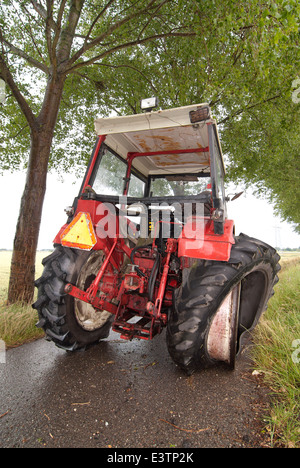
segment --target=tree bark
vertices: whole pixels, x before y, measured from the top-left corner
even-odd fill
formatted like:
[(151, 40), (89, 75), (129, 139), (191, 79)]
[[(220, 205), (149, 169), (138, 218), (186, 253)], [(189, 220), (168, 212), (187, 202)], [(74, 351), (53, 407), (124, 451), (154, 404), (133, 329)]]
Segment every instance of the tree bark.
[(64, 81), (63, 77), (59, 80), (53, 78), (49, 80), (42, 108), (39, 115), (36, 119), (35, 126), (31, 131), (31, 146), (25, 186), (21, 202), (19, 215), (14, 242), (7, 302), (10, 304), (17, 302), (29, 303), (33, 300), (34, 288), (36, 251), (42, 214), (42, 210), (46, 188), (47, 173), (52, 141), (63, 89)]
[[(35, 265), (36, 253), (44, 199), (46, 188), (47, 173), (52, 141), (66, 76), (66, 67), (70, 54), (75, 32), (85, 0), (71, 0), (69, 10), (68, 19), (64, 28), (60, 31), (60, 23), (57, 27), (53, 44), (49, 33), (49, 27), (53, 26), (51, 22), (52, 18), (51, 7), (48, 11), (38, 8), (42, 16), (46, 15), (46, 32), (48, 49), (51, 67), (43, 70), (48, 74), (48, 82), (42, 106), (38, 117), (34, 116), (28, 104), (19, 91), (3, 57), (0, 54), (0, 73), (11, 88), (31, 128), (31, 147), (25, 187), (21, 202), (20, 211), (15, 235), (7, 303), (19, 302), (28, 303), (32, 302), (34, 291)], [(61, 6), (61, 19), (64, 9), (65, 1)], [(0, 40), (4, 41), (0, 27)]]

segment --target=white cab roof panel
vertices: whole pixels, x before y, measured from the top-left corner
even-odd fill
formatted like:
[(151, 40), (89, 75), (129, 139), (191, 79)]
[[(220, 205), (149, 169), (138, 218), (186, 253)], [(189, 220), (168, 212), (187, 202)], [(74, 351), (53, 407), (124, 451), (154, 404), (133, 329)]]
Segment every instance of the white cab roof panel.
[(192, 124), (190, 120), (190, 112), (206, 107), (207, 108), (209, 104), (197, 104), (195, 105), (121, 117), (99, 118), (95, 120), (95, 128), (97, 135), (107, 135), (105, 143), (126, 160), (128, 152), (138, 153), (149, 152), (164, 152), (164, 154), (149, 155), (144, 157), (138, 157), (134, 159), (133, 166), (145, 176), (159, 174), (171, 174), (205, 172), (210, 173), (210, 157), (208, 151), (201, 152), (181, 153), (175, 150), (205, 149), (209, 147), (207, 125), (217, 123), (212, 119)]

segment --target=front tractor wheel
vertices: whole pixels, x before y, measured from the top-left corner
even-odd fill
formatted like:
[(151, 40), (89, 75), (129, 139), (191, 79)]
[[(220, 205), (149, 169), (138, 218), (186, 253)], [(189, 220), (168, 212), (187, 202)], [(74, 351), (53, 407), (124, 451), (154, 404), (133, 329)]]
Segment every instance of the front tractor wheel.
[(97, 310), (91, 305), (66, 294), (64, 289), (66, 284), (70, 283), (86, 291), (95, 278), (104, 260), (104, 255), (102, 251), (96, 251), (88, 252), (57, 246), (53, 253), (43, 260), (44, 270), (42, 275), (35, 283), (38, 289), (38, 297), (33, 307), (38, 310), (39, 320), (37, 326), (44, 329), (47, 338), (51, 340), (58, 346), (67, 350), (75, 350), (89, 345), (107, 337), (109, 333), (113, 319), (113, 315), (106, 311)]
[(192, 268), (184, 270), (182, 285), (174, 294), (174, 305), (169, 318), (167, 332), (167, 341), (169, 353), (177, 365), (190, 374), (196, 370), (220, 362), (224, 362), (234, 369), (236, 356), (241, 348), (241, 343), (244, 333), (251, 330), (257, 323), (261, 314), (267, 307), (267, 303), (273, 293), (273, 287), (278, 280), (277, 274), (280, 269), (278, 262), (280, 257), (272, 247), (260, 241), (242, 234), (235, 239), (236, 243), (232, 247), (231, 256), (228, 262), (212, 261), (201, 261)]

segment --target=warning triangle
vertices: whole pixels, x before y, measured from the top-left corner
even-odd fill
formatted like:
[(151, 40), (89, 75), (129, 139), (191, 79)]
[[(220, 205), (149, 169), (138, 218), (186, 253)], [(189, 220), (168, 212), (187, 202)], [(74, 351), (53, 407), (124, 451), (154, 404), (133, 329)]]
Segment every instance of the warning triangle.
[(94, 245), (96, 244), (97, 240), (94, 230), (90, 215), (89, 213), (80, 212), (76, 216), (64, 231), (61, 235), (61, 241), (62, 245), (69, 247), (76, 248), (84, 250), (91, 250)]

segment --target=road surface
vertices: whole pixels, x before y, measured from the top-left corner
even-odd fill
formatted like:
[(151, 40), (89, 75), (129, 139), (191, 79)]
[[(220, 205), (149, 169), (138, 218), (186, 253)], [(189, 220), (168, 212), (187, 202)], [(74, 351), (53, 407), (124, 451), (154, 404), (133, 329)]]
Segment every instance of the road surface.
[(267, 391), (252, 374), (249, 356), (249, 345), (238, 359), (236, 368), (233, 372), (222, 366), (214, 367), (188, 377), (174, 365), (167, 351), (164, 333), (150, 342), (120, 340), (119, 335), (112, 333), (108, 339), (85, 351), (68, 353), (43, 339), (6, 351), (6, 363), (0, 363), (0, 447), (7, 448), (78, 448), (201, 448), (254, 447), (265, 446), (266, 442), (262, 433), (262, 417), (268, 401)]

